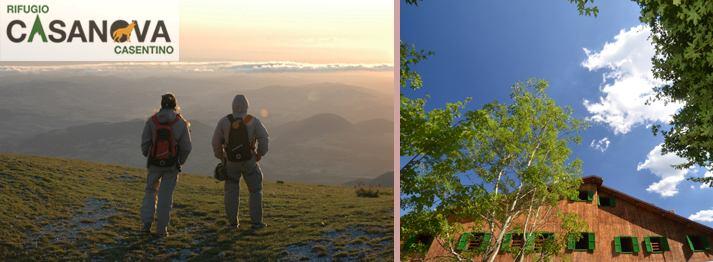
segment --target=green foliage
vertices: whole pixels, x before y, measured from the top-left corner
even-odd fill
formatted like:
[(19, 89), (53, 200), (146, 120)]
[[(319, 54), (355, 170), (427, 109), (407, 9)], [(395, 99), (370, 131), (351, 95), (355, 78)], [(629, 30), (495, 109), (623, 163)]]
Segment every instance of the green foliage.
[[(653, 59), (653, 74), (666, 82), (664, 86), (657, 88), (657, 99), (680, 102), (684, 104), (682, 109), (674, 115), (673, 119), (665, 130), (660, 126), (653, 126), (654, 134), (661, 133), (664, 138), (663, 153), (672, 152), (688, 160), (688, 162), (678, 167), (685, 168), (697, 165), (713, 169), (713, 89), (713, 2), (705, 0), (635, 0), (641, 8), (640, 20), (648, 25), (652, 31), (651, 39), (656, 49), (656, 55)], [(713, 178), (692, 179), (692, 180), (713, 185)]]
[(695, 182), (701, 183), (710, 187), (713, 187), (713, 177), (691, 177), (693, 178), (688, 178), (688, 180)]
[(405, 0), (406, 3), (412, 5), (418, 6), (419, 3), (423, 1), (424, 0)]
[[(139, 209), (145, 185), (146, 170), (65, 159), (0, 154), (0, 251), (0, 258), (11, 261), (60, 260), (194, 260), (198, 261), (233, 260), (277, 260), (283, 257), (288, 246), (306, 244), (308, 251), (312, 243), (333, 243), (345, 260), (363, 259), (374, 260), (393, 256), (393, 201), (391, 197), (367, 198), (355, 197), (352, 187), (299, 184), (288, 182), (280, 184), (266, 180), (263, 186), (264, 218), (269, 227), (251, 233), (245, 222), (236, 232), (226, 225), (223, 202), (223, 185), (210, 177), (181, 174), (174, 195), (174, 205), (168, 238), (160, 240), (139, 234)], [(353, 226), (380, 237), (341, 237), (332, 239), (325, 233), (346, 232)], [(247, 188), (241, 183), (240, 217), (248, 222)], [(97, 210), (86, 210), (87, 199), (95, 199), (104, 204)], [(97, 213), (106, 213), (107, 217), (96, 220), (92, 217)], [(380, 194), (393, 195), (390, 189), (382, 188)]]
[[(463, 112), (465, 106), (462, 102), (450, 104), (444, 109), (436, 109), (426, 113), (422, 108), (402, 115), (402, 142), (402, 155), (421, 155), (417, 164), (408, 163), (402, 170), (402, 207), (411, 210), (402, 220), (405, 230), (424, 231), (440, 236), (447, 248), (454, 248), (453, 229), (460, 226), (452, 224), (442, 217), (454, 216), (481, 224), (497, 226), (497, 232), (508, 230), (514, 218), (520, 216), (532, 216), (531, 224), (521, 226), (531, 232), (537, 222), (550, 217), (540, 214), (563, 199), (574, 197), (581, 182), (581, 164), (579, 160), (571, 160), (569, 144), (581, 142), (577, 133), (585, 126), (583, 122), (572, 117), (571, 110), (562, 108), (546, 95), (547, 82), (542, 80), (531, 80), (513, 85), (510, 105), (496, 102), (484, 105), (482, 109)], [(502, 239), (493, 237), (497, 247)]]
[(424, 60), (429, 56), (433, 55), (433, 52), (429, 51), (421, 50), (416, 49), (415, 45), (402, 42), (400, 44), (400, 84), (402, 88), (407, 87), (415, 90), (419, 89), (423, 86), (423, 82), (419, 73), (411, 68), (413, 66)]
[(579, 12), (580, 15), (593, 16), (597, 16), (599, 12), (599, 10), (597, 6), (592, 5), (594, 1), (592, 0), (569, 0), (570, 3), (575, 3)]

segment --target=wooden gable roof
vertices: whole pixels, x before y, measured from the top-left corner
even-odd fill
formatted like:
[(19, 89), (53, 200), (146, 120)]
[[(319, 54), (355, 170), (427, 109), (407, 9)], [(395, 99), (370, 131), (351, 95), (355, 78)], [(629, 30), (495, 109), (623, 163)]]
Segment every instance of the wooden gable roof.
[(683, 224), (689, 227), (694, 228), (713, 236), (713, 228), (707, 226), (694, 221), (670, 211), (658, 207), (654, 205), (621, 192), (617, 190), (602, 185), (603, 183), (603, 178), (596, 176), (583, 177), (583, 184), (592, 184), (597, 186), (597, 191), (617, 198), (628, 202), (638, 207), (656, 214)]

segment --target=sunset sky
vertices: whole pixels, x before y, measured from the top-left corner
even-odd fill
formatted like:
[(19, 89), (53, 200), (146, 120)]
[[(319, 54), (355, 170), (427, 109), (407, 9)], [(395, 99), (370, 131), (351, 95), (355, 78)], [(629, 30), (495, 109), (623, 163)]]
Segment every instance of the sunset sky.
[(324, 0), (264, 0), (260, 1), (232, 0), (182, 0), (181, 5), (181, 61), (206, 61), (223, 60), (246, 61), (291, 61), (309, 63), (393, 64), (394, 44), (393, 2), (380, 0), (342, 1)]

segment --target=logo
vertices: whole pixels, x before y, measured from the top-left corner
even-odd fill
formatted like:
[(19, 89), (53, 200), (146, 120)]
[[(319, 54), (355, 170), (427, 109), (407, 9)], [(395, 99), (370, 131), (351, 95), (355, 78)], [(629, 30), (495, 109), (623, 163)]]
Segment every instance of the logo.
[(0, 28), (4, 34), (0, 34), (0, 61), (179, 61), (178, 0), (154, 0), (150, 1), (124, 0), (118, 5), (113, 5), (103, 1), (81, 0), (9, 1), (0, 0)]

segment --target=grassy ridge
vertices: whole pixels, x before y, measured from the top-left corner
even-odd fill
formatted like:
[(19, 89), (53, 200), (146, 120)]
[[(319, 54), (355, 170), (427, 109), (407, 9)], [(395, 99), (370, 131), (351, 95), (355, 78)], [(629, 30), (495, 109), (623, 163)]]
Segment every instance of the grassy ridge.
[[(223, 211), (223, 186), (211, 178), (181, 174), (174, 195), (174, 206), (168, 239), (158, 239), (138, 234), (140, 201), (143, 196), (145, 170), (73, 160), (4, 154), (0, 155), (0, 258), (33, 260), (38, 258), (75, 259), (99, 258), (110, 259), (177, 259), (182, 260), (205, 259), (323, 259), (390, 259), (393, 255), (393, 193), (387, 188), (387, 194), (377, 198), (358, 198), (351, 187), (296, 184), (278, 184), (269, 180), (268, 173), (264, 185), (264, 215), (268, 228), (254, 232), (244, 225), (237, 231), (227, 229)], [(242, 221), (247, 221), (247, 190), (241, 182), (241, 204), (239, 212)]]

